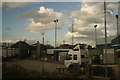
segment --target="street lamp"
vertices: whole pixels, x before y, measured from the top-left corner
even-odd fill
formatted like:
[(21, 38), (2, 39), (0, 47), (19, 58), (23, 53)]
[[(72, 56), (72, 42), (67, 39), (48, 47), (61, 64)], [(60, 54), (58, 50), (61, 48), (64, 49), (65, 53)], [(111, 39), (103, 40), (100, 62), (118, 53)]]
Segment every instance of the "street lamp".
[(94, 25), (95, 31), (95, 41), (96, 43), (95, 43), (97, 47), (97, 37), (96, 29), (97, 25)]
[(47, 46), (49, 42), (50, 41), (47, 41)]
[(119, 37), (118, 39), (119, 35), (118, 26), (118, 21), (119, 15), (115, 15), (117, 22), (117, 46), (119, 46)]
[(65, 40), (63, 40), (63, 44), (65, 44)]
[(57, 39), (57, 27), (58, 19), (56, 19), (54, 20), (55, 26), (55, 47), (56, 49)]
[[(117, 23), (117, 45), (117, 49), (119, 49), (119, 38), (118, 37), (119, 37), (118, 24), (119, 15), (115, 15)], [(120, 70), (119, 66), (118, 67), (118, 79), (120, 79), (119, 77), (120, 75)], [(119, 56), (117, 54), (118, 58), (118, 65), (119, 65), (120, 62)]]

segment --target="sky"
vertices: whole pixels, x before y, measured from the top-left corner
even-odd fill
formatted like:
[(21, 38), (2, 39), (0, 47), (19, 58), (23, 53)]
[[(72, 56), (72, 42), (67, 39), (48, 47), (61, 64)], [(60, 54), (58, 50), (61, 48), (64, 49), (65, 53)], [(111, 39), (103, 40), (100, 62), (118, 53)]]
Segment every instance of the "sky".
[[(5, 42), (15, 42), (20, 40), (24, 40), (26, 39), (28, 43), (32, 44), (38, 41), (40, 41), (41, 44), (42, 42), (42, 33), (44, 33), (45, 41), (45, 43), (46, 45), (48, 40), (49, 42), (49, 44), (54, 45), (54, 35), (55, 25), (54, 20), (57, 19), (58, 19), (57, 30), (57, 44), (59, 45), (63, 43), (63, 41), (64, 39), (66, 43), (71, 44), (71, 35), (72, 37), (71, 29), (72, 23), (73, 21), (74, 30), (74, 34), (73, 32), (74, 38), (74, 44), (77, 43), (85, 43), (91, 45), (95, 45), (95, 36), (94, 25), (97, 25), (97, 34), (98, 38), (100, 38), (104, 37), (104, 6), (103, 2), (5, 2), (1, 3), (3, 4), (1, 8), (0, 9), (2, 9), (2, 41)], [(116, 20), (115, 15), (118, 14), (118, 3), (114, 2), (108, 2), (110, 3), (106, 3), (107, 11), (107, 30), (108, 36), (115, 36), (116, 34)]]

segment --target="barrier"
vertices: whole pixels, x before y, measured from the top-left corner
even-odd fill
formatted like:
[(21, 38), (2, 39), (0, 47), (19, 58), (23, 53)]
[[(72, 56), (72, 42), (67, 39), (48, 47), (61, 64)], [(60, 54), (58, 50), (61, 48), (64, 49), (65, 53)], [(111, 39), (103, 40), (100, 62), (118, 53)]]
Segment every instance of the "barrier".
[(89, 65), (90, 67), (94, 67), (98, 66), (103, 67), (120, 67), (120, 65)]
[(58, 73), (65, 73), (66, 70), (67, 74), (69, 72), (68, 68), (62, 67), (58, 67), (56, 68), (58, 71)]

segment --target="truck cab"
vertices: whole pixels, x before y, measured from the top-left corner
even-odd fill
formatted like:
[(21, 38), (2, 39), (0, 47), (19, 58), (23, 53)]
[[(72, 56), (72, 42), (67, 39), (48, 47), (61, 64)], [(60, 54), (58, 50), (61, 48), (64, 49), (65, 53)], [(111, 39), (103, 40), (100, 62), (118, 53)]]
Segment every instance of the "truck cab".
[(87, 46), (84, 44), (78, 44), (71, 50), (70, 50), (66, 56), (65, 65), (67, 67), (69, 67), (75, 64), (82, 65), (87, 65), (85, 64), (89, 63), (89, 58)]

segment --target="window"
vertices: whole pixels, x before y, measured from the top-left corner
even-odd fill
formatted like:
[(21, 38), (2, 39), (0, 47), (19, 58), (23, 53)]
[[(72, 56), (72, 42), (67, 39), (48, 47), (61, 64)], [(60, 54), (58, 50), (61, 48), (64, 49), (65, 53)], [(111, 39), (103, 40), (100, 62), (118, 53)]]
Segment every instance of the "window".
[(74, 49), (74, 51), (79, 51), (79, 49)]
[(80, 49), (85, 49), (85, 46), (84, 45), (80, 45)]
[(77, 55), (74, 55), (73, 59), (76, 60), (77, 60)]
[(85, 58), (85, 56), (83, 55), (81, 55), (81, 58)]
[(72, 59), (72, 55), (71, 54), (67, 55), (69, 54), (66, 55), (66, 60), (71, 60)]
[(72, 54), (69, 54), (70, 57), (72, 57)]

